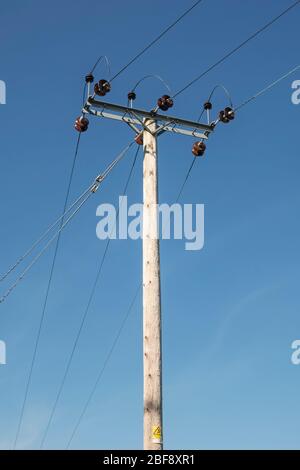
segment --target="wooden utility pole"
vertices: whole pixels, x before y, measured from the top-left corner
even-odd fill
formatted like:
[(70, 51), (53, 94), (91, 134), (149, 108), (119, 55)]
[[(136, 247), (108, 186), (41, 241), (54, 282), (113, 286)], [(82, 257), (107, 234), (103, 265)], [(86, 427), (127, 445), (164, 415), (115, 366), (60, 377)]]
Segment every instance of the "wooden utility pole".
[(148, 111), (127, 106), (100, 101), (89, 95), (82, 111), (83, 113), (124, 123), (132, 129), (136, 136), (135, 141), (141, 145), (141, 136), (143, 136), (144, 157), (143, 172), (143, 200), (144, 204), (143, 217), (143, 349), (144, 371), (144, 450), (162, 450), (163, 446), (162, 413), (162, 361), (161, 338), (160, 262), (158, 228), (158, 187), (157, 154), (157, 140), (160, 135), (166, 132), (202, 139), (193, 145), (203, 146), (204, 142), (215, 128), (215, 124), (206, 124), (159, 113), (155, 110)]
[(160, 263), (158, 221), (158, 176), (157, 153), (156, 122), (149, 119), (145, 120), (146, 127), (143, 133), (144, 158), (143, 167), (143, 291), (143, 324), (144, 380), (144, 450), (159, 450), (163, 449), (162, 438), (162, 389), (161, 312), (160, 279)]

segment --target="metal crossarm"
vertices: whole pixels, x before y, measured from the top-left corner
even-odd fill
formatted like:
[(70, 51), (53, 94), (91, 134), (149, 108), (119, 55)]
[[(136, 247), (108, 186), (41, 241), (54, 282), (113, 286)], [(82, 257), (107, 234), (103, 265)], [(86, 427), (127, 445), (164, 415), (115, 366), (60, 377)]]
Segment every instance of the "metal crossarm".
[(207, 139), (210, 133), (214, 130), (214, 126), (211, 124), (205, 124), (175, 117), (173, 116), (159, 114), (154, 111), (147, 111), (97, 100), (92, 97), (89, 97), (84, 106), (82, 112), (96, 116), (120, 121), (126, 123), (138, 134), (144, 130), (149, 130), (147, 125), (144, 121), (148, 120), (155, 121), (157, 125), (154, 134), (159, 135), (165, 132), (171, 132), (183, 135), (191, 136), (203, 139)]

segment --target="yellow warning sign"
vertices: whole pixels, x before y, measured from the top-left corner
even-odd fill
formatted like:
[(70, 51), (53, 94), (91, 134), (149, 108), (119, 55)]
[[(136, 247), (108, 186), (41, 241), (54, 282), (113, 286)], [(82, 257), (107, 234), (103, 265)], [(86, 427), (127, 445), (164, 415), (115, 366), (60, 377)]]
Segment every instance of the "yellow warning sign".
[(156, 441), (160, 442), (161, 440), (161, 427), (159, 426), (153, 426), (152, 429), (152, 437), (154, 441)]

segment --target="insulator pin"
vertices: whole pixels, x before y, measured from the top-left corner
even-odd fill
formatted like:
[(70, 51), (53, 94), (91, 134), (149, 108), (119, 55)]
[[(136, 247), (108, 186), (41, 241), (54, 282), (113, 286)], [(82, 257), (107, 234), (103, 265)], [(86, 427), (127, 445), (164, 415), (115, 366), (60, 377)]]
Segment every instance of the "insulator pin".
[(92, 73), (88, 74), (87, 74), (85, 78), (86, 83), (92, 83), (94, 80), (94, 75), (93, 77)]
[(210, 101), (206, 101), (208, 102), (205, 102), (203, 106), (204, 108), (204, 110), (211, 110), (212, 108), (212, 103)]
[(128, 94), (128, 100), (131, 101), (135, 100), (136, 98), (136, 93), (134, 91), (130, 91)]

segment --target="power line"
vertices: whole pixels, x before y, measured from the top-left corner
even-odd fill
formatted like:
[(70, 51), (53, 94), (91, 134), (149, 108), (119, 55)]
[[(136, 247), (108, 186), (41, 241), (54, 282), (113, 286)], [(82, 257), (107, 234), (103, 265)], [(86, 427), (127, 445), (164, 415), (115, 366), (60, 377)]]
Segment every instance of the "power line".
[(23, 279), (24, 277), (29, 271), (36, 263), (45, 252), (52, 244), (57, 237), (58, 237), (62, 231), (79, 211), (83, 205), (92, 194), (88, 194), (81, 202), (77, 208), (73, 211), (66, 221), (64, 221), (60, 227), (50, 239), (46, 244), (22, 272), (15, 281), (8, 289), (3, 295), (0, 299), (0, 303), (4, 302), (5, 300)]
[(23, 279), (29, 271), (46, 251), (60, 234), (66, 226), (74, 217), (89, 198), (92, 194), (90, 192), (79, 205), (71, 214), (63, 224), (59, 230), (53, 235), (47, 243), (34, 258), (19, 276), (3, 295), (0, 299), (0, 303), (4, 302), (6, 299)]
[(47, 243), (34, 258), (19, 276), (16, 280), (3, 295), (0, 299), (0, 303), (4, 302), (5, 300), (23, 279), (24, 277), (29, 271), (36, 263), (45, 252), (52, 244), (57, 237), (59, 236), (62, 231), (71, 220), (79, 211), (83, 205), (92, 194), (88, 194), (79, 205), (71, 214), (59, 229), (55, 233), (50, 239)]
[(174, 94), (173, 97), (174, 98), (181, 94), (216, 67), (222, 63), (239, 50), (249, 42), (260, 34), (267, 29), (282, 17), (290, 11), (300, 3), (300, 0), (298, 0), (291, 5), (270, 21), (261, 28), (259, 29), (244, 41), (237, 46), (224, 56), (199, 75), (181, 89)]
[[(46, 303), (48, 298), (49, 288), (48, 286), (46, 297), (42, 314), (39, 325), (37, 337), (35, 344), (33, 357), (31, 363), (29, 375), (26, 386), (24, 399), (21, 411), (21, 413), (18, 425), (17, 432), (13, 448), (15, 449), (18, 440), (23, 418), (28, 395), (29, 387), (31, 382), (32, 374), (36, 358), (43, 322), (45, 314)], [(63, 228), (80, 209), (89, 197), (90, 193), (83, 202), (79, 206), (70, 217), (62, 226), (58, 233), (60, 235)], [(52, 240), (52, 238), (46, 246), (23, 273), (19, 279), (20, 281), (26, 272), (38, 259), (44, 252), (48, 247)], [(12, 290), (17, 284), (15, 283), (8, 293), (4, 296), (2, 302)], [(53, 272), (53, 268), (51, 271), (51, 277)]]
[(249, 98), (236, 107), (235, 108), (235, 112), (239, 110), (254, 100), (268, 91), (276, 85), (288, 77), (300, 68), (300, 65), (298, 65), (292, 69), (282, 76), (277, 79)]
[(72, 209), (82, 200), (93, 187), (94, 183), (88, 187), (65, 211), (62, 215), (51, 224), (46, 230), (31, 246), (21, 257), (17, 259), (15, 263), (10, 267), (6, 273), (2, 275), (0, 281), (2, 281), (24, 261), (34, 250), (51, 232)]
[[(16, 281), (12, 284), (6, 292), (0, 299), (0, 303), (4, 302), (4, 301), (17, 286), (22, 280), (27, 273), (36, 263), (43, 254), (49, 248), (65, 227), (72, 219), (77, 213), (93, 193), (95, 193), (99, 186), (112, 170), (117, 163), (121, 160), (129, 149), (136, 141), (133, 141), (123, 150), (102, 174), (98, 175), (93, 184), (90, 190), (89, 194), (87, 194), (83, 200), (79, 205), (71, 214), (58, 230), (54, 234), (47, 243), (40, 251), (25, 269), (19, 276)], [(87, 191), (84, 192), (87, 193)]]
[(178, 195), (176, 199), (176, 204), (180, 198), (180, 197), (187, 182), (191, 172), (196, 160), (196, 157), (194, 157), (191, 163), (184, 180), (180, 189)]
[[(14, 264), (1, 276), (0, 281), (1, 282), (13, 271), (17, 268), (19, 264), (27, 258), (33, 251), (47, 236), (52, 230), (59, 222), (63, 223), (63, 220), (65, 216), (77, 203), (85, 194), (82, 195), (66, 210), (73, 178), (75, 166), (78, 154), (81, 137), (81, 133), (79, 133), (76, 144), (69, 177), (62, 215), (52, 224), (45, 231), (33, 244), (22, 256), (18, 258)], [(56, 255), (60, 241), (60, 234), (57, 240), (54, 257), (54, 261), (51, 268), (50, 273), (50, 278), (53, 270), (53, 266), (55, 263)], [(104, 58), (107, 60), (106, 56), (101, 56), (94, 65), (93, 69), (97, 66), (100, 61)], [(83, 88), (83, 97), (85, 94), (86, 82)], [(88, 192), (89, 188), (85, 191)]]
[[(1, 276), (0, 281), (1, 282), (7, 278), (35, 249), (60, 222), (62, 223), (62, 221), (66, 215), (70, 212), (73, 207), (78, 204), (81, 199), (86, 195), (90, 188), (88, 188), (84, 193), (79, 196), (77, 200), (73, 202), (71, 206), (66, 209), (66, 202), (69, 198), (67, 196), (64, 204), (64, 208), (63, 212), (42, 234), (25, 252), (22, 256), (19, 257), (5, 273)], [(76, 146), (76, 150), (72, 164), (70, 176), (66, 195), (69, 196), (70, 188), (70, 183), (73, 177), (74, 168), (78, 150), (79, 138)], [(80, 139), (80, 133), (79, 136)]]
[(161, 82), (166, 88), (171, 95), (172, 93), (171, 89), (169, 85), (160, 75), (154, 74), (149, 74), (145, 76), (144, 76), (140, 79), (138, 81), (132, 89), (133, 93), (141, 83), (145, 80), (150, 78), (154, 78)]
[(67, 449), (68, 449), (75, 435), (82, 420), (93, 397), (109, 361), (114, 351), (120, 337), (136, 301), (141, 287), (140, 282), (128, 309), (123, 319), (115, 337), (102, 366), (92, 389), (88, 397), (72, 432), (69, 440), (67, 444)]
[[(30, 367), (29, 374), (26, 384), (24, 397), (22, 405), (21, 412), (18, 424), (17, 431), (13, 447), (15, 450), (20, 432), (25, 410), (30, 385), (35, 362), (43, 324), (51, 285), (56, 261), (62, 231), (64, 227), (64, 215), (66, 212), (69, 196), (73, 178), (75, 166), (77, 158), (80, 143), (81, 133), (79, 133), (77, 140), (68, 183), (67, 188), (60, 225), (55, 248), (48, 282), (44, 301), (43, 305), (42, 312), (39, 323), (37, 335), (34, 348), (34, 351)], [(31, 252), (30, 250), (26, 253), (28, 254)], [(24, 276), (26, 272), (25, 270), (23, 276)], [(75, 211), (74, 215), (77, 213)]]
[[(90, 309), (91, 304), (95, 294), (96, 290), (102, 271), (103, 267), (108, 251), (111, 239), (110, 236), (107, 241), (103, 255), (101, 259), (99, 267), (94, 281), (92, 287), (90, 295), (77, 333), (73, 345), (62, 380), (60, 385), (52, 408), (50, 414), (42, 439), (41, 443), (40, 448), (42, 448), (45, 442), (60, 398), (72, 363), (73, 359), (78, 343), (80, 337), (87, 317)], [(126, 194), (133, 172), (137, 159), (140, 147), (138, 145), (131, 167), (123, 192), (123, 194)], [(116, 223), (119, 216), (119, 208), (116, 215)]]
[(139, 58), (156, 43), (166, 34), (176, 25), (189, 13), (198, 5), (202, 2), (202, 0), (198, 0), (180, 16), (170, 25), (164, 30), (152, 41), (145, 47), (135, 56), (124, 66), (112, 77), (111, 82), (116, 78), (122, 73)]
[(107, 56), (103, 55), (105, 56), (100, 56), (95, 63), (90, 72), (91, 74), (94, 73), (95, 70), (102, 60), (106, 61), (105, 62), (108, 74), (108, 79), (110, 79), (111, 71), (110, 67), (110, 63), (107, 57)]
[[(135, 142), (131, 142), (113, 161), (102, 174), (98, 175), (89, 193), (85, 197), (74, 211), (60, 227), (58, 231), (53, 236), (23, 272), (17, 280), (9, 289), (4, 296), (0, 299), (0, 303), (4, 301), (5, 299), (23, 278), (26, 274), (53, 242), (57, 236), (59, 236), (64, 228), (79, 211), (85, 203), (107, 176), (114, 167), (123, 157), (132, 145)], [(21, 413), (18, 423), (17, 432), (13, 447), (15, 450), (19, 436), (24, 416), (24, 413), (26, 404), (34, 366), (36, 358), (45, 312), (45, 304), (39, 325), (37, 337), (35, 344), (34, 352), (26, 385), (25, 394), (22, 406)]]

